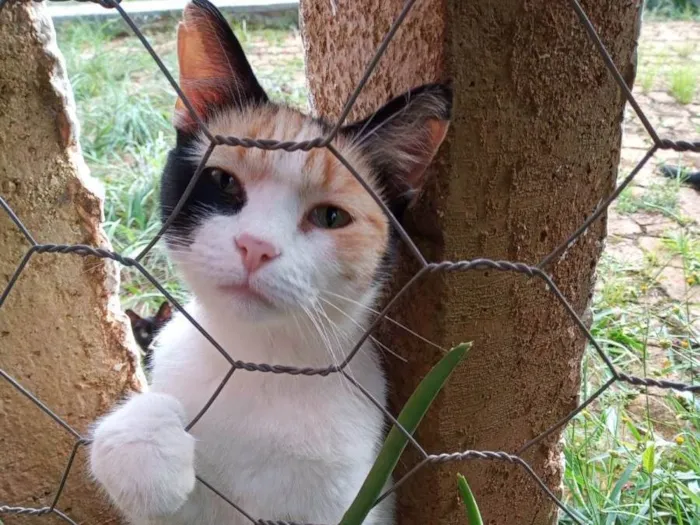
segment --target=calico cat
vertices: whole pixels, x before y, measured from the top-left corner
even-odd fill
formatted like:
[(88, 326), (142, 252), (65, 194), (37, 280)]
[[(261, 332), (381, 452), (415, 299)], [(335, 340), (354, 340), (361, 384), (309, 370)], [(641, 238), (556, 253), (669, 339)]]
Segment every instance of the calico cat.
[(172, 313), (170, 304), (166, 301), (164, 301), (154, 316), (142, 317), (132, 310), (128, 308), (125, 312), (130, 320), (133, 334), (136, 341), (143, 353), (143, 365), (145, 369), (150, 371), (152, 362), (152, 357), (153, 349), (151, 346), (155, 337), (166, 323), (170, 320)]
[[(381, 412), (341, 374), (306, 376), (237, 370), (208, 410), (189, 432), (184, 429), (200, 411), (231, 367), (223, 356), (178, 312), (158, 336), (150, 391), (134, 395), (96, 423), (90, 453), (91, 472), (126, 518), (135, 525), (243, 525), (250, 521), (195, 478), (195, 473), (256, 519), (337, 524), (358, 491), (376, 457), (387, 428)], [(368, 314), (380, 292), (396, 236), (378, 204), (345, 167), (326, 149), (290, 152), (216, 146), (190, 196), (165, 237), (168, 250), (194, 295), (185, 308), (235, 360), (322, 368), (342, 361), (369, 323)], [(188, 3), (178, 30), (179, 85), (212, 134), (296, 142), (323, 136), (331, 129), (327, 123), (270, 101), (253, 73), (241, 47), (221, 13), (207, 1)], [(433, 84), (419, 87), (391, 101), (367, 118), (344, 126), (332, 143), (399, 218), (421, 189), (426, 169), (447, 133), (453, 95), (447, 86)], [(175, 121), (177, 139), (163, 172), (161, 201), (163, 221), (169, 216), (194, 174), (209, 144), (198, 124), (178, 100)], [(376, 352), (368, 341), (345, 370), (383, 405), (386, 401), (387, 384)], [(395, 524), (392, 497), (373, 508), (366, 525)]]

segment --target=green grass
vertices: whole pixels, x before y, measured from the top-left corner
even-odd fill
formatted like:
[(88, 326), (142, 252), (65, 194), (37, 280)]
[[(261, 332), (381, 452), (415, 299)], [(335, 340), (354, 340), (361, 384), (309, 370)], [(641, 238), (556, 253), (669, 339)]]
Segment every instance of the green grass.
[(697, 43), (690, 42), (692, 43), (686, 43), (682, 44), (675, 48), (675, 51), (678, 56), (683, 59), (688, 59), (697, 51), (698, 47)]
[(664, 20), (696, 20), (700, 19), (700, 2), (697, 0), (645, 0), (645, 13), (648, 18)]
[[(62, 24), (57, 27), (59, 46), (64, 54), (76, 101), (81, 127), (81, 146), (91, 172), (104, 183), (106, 192), (105, 213), (105, 227), (114, 249), (128, 256), (134, 256), (152, 237), (159, 225), (157, 199), (160, 172), (166, 154), (175, 136), (169, 118), (176, 98), (164, 78), (154, 66), (152, 60), (140, 44), (125, 31), (120, 21), (111, 20), (103, 23), (79, 23)], [(122, 268), (123, 300), (125, 307), (156, 303), (160, 296), (136, 271)], [(181, 291), (171, 267), (160, 250), (156, 249), (144, 260), (146, 267), (173, 293), (181, 297)], [(152, 42), (156, 47), (172, 36), (173, 32), (153, 35)], [(173, 52), (162, 55), (169, 68), (175, 68)], [(122, 54), (129, 54), (126, 60)]]
[[(569, 504), (585, 518), (585, 522), (598, 525), (677, 524), (697, 524), (700, 513), (700, 433), (700, 401), (692, 396), (657, 389), (641, 390), (619, 382), (589, 408), (576, 417), (565, 433), (565, 493)], [(669, 236), (664, 242), (668, 250), (666, 260), (646, 259), (640, 268), (623, 265), (608, 254), (600, 262), (598, 292), (594, 299), (592, 332), (617, 368), (628, 373), (674, 380), (692, 381), (700, 363), (700, 353), (685, 305), (663, 300), (659, 301), (659, 275), (674, 257), (679, 257), (690, 270), (696, 272), (700, 250), (695, 236), (687, 232)], [(583, 361), (582, 399), (586, 398), (611, 377), (610, 373), (590, 347)], [(560, 523), (571, 523), (566, 517)], [(652, 449), (654, 464), (651, 469)]]
[(678, 103), (685, 105), (690, 104), (694, 100), (697, 90), (698, 78), (700, 72), (696, 67), (688, 66), (679, 66), (672, 69), (669, 74), (669, 85), (670, 93)]
[(649, 93), (652, 89), (659, 72), (659, 65), (645, 64), (640, 66), (636, 81), (637, 85), (639, 85), (645, 94)]
[(651, 184), (648, 188), (632, 187), (628, 187), (621, 193), (615, 205), (617, 210), (626, 214), (631, 214), (641, 211), (657, 212), (682, 223), (682, 219), (679, 215), (678, 206), (679, 201), (678, 192), (683, 181), (679, 180), (663, 180)]
[[(605, 525), (674, 524), (700, 525), (700, 457), (698, 400), (690, 396), (620, 384), (611, 388), (565, 429), (565, 458), (564, 499), (590, 523)], [(82, 126), (81, 143), (90, 169), (106, 185), (106, 230), (116, 250), (132, 256), (147, 244), (159, 227), (158, 200), (160, 171), (174, 135), (170, 122), (175, 94), (137, 41), (116, 21), (101, 23), (74, 23), (58, 25), (59, 45), (65, 54)], [(608, 252), (600, 263), (598, 288), (594, 299), (592, 331), (616, 366), (629, 373), (689, 382), (700, 367), (700, 347), (692, 326), (697, 320), (689, 303), (671, 301), (662, 294), (661, 274), (672, 260), (680, 260), (690, 290), (698, 286), (700, 267), (699, 235), (679, 216), (678, 193), (681, 181), (661, 180), (644, 190), (626, 190), (616, 205), (622, 213), (659, 213), (675, 219), (679, 230), (663, 239), (665, 252), (651, 256), (633, 267), (620, 265)], [(295, 35), (285, 26), (269, 28), (249, 22), (237, 24), (236, 30), (262, 82), (273, 97), (301, 107), (306, 106), (302, 57), (281, 53), (268, 56)], [(143, 278), (129, 270), (122, 270), (124, 307), (155, 306), (161, 297)], [(175, 23), (167, 20), (148, 24), (146, 34), (173, 73), (177, 72), (174, 53)], [(610, 372), (589, 347), (583, 363), (582, 400), (610, 378)], [(164, 254), (157, 248), (145, 261), (147, 268), (177, 297), (185, 296)], [(642, 87), (651, 90), (658, 68), (640, 71)]]

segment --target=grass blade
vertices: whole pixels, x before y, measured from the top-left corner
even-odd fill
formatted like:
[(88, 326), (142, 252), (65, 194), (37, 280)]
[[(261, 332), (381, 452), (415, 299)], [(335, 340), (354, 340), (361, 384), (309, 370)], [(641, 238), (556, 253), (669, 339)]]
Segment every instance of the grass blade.
[[(374, 505), (396, 465), (407, 443), (407, 438), (394, 426), (390, 431), (383, 445), (371, 470), (353, 502), (341, 520), (340, 525), (361, 525)], [(403, 408), (397, 419), (400, 424), (409, 432), (413, 434), (440, 390), (456, 367), (462, 361), (472, 343), (462, 343), (449, 351), (430, 371), (422, 380)]]
[(483, 525), (482, 518), (478, 506), (465, 477), (462, 474), (458, 474), (458, 485), (461, 496), (465, 506), (467, 517), (468, 525)]
[(655, 467), (655, 446), (653, 442), (648, 444), (642, 456), (642, 462), (643, 468), (646, 473), (650, 475), (654, 473)]

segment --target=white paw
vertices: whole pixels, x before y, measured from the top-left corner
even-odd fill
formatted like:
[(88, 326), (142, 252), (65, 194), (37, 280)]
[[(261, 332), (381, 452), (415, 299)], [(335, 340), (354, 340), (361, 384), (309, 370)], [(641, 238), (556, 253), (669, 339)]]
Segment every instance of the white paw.
[(99, 421), (94, 431), (90, 454), (91, 472), (120, 510), (133, 519), (143, 519), (175, 513), (186, 501), (195, 484), (194, 455), (195, 439), (185, 431), (185, 412), (180, 402), (169, 394), (143, 393), (133, 397), (125, 404)]

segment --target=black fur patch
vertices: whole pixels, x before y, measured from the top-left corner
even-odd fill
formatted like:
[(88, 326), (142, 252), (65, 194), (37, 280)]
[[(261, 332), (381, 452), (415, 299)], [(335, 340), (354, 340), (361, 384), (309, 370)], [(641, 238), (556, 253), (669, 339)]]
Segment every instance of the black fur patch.
[[(240, 192), (234, 197), (223, 192), (205, 168), (187, 201), (164, 236), (169, 243), (182, 244), (189, 244), (192, 240), (190, 235), (203, 216), (215, 214), (228, 215), (235, 215), (246, 205), (247, 197), (244, 189), (241, 185)], [(188, 158), (187, 153), (194, 139), (179, 132), (176, 147), (169, 152), (167, 162), (163, 172), (161, 186), (161, 219), (164, 223), (175, 208), (195, 174), (197, 166)]]

